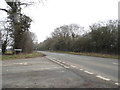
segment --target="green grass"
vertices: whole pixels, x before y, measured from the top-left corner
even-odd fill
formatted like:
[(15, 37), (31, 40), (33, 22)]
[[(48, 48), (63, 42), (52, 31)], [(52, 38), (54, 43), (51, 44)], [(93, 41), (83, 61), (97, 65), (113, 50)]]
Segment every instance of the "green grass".
[(25, 54), (25, 53), (14, 55), (2, 55), (2, 60), (8, 60), (19, 59), (32, 58), (46, 56), (44, 54), (37, 52), (32, 52), (34, 53)]
[(78, 55), (91, 56), (100, 57), (105, 58), (109, 58), (118, 59), (118, 55), (112, 55), (114, 54), (109, 55), (111, 54), (107, 54), (95, 53), (90, 53), (84, 52), (86, 53), (80, 52), (73, 52), (61, 51), (49, 51), (51, 52), (64, 53), (69, 54)]

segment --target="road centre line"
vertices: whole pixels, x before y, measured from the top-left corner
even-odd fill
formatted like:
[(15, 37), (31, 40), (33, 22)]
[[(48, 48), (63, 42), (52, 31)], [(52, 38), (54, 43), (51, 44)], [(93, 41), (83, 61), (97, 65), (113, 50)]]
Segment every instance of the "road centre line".
[(87, 71), (83, 71), (89, 74), (94, 74), (94, 73)]
[(102, 79), (103, 80), (110, 81), (112, 79), (109, 79), (99, 75), (98, 75), (95, 77)]

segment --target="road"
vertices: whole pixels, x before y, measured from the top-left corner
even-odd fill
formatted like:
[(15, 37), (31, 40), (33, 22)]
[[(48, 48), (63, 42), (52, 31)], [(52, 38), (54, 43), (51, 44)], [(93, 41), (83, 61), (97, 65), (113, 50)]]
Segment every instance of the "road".
[(55, 58), (64, 62), (69, 63), (77, 67), (81, 68), (85, 70), (93, 73), (98, 75), (106, 77), (114, 81), (118, 82), (118, 60), (116, 59), (104, 58), (96, 57), (88, 56), (76, 55), (66, 54), (58, 53), (54, 53), (42, 51), (41, 52), (49, 56), (51, 56)]
[[(117, 81), (117, 64), (117, 60), (109, 59), (111, 60), (99, 58), (95, 57), (81, 56), (66, 54), (55, 53), (39, 51), (41, 52), (47, 55), (48, 56), (42, 57), (32, 58), (28, 59), (8, 60), (6, 60), (2, 62), (2, 87), (5, 88), (117, 88), (118, 86), (119, 85), (115, 84)], [(111, 71), (109, 69), (115, 70), (110, 72)], [(102, 77), (102, 78), (99, 76), (104, 76), (105, 78)], [(102, 62), (103, 60), (104, 62), (104, 63)], [(107, 72), (104, 71), (107, 70)], [(106, 67), (105, 65), (106, 62)], [(96, 65), (93, 64), (98, 64)], [(114, 61), (114, 65), (113, 63)], [(103, 67), (103, 71), (102, 69)]]
[(3, 65), (2, 80), (2, 87), (5, 88), (59, 88), (64, 87), (62, 88), (73, 87), (86, 87), (83, 85), (84, 81), (82, 78), (68, 70), (53, 62), (52, 62), (45, 57), (39, 57), (37, 58), (25, 59), (15, 60), (11, 60), (3, 61)]

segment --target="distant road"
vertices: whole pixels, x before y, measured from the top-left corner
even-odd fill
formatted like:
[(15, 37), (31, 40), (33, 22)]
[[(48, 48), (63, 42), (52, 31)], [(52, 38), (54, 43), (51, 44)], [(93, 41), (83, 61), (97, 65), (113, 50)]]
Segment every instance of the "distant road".
[(83, 69), (87, 71), (91, 72), (100, 76), (102, 76), (110, 79), (114, 81), (118, 82), (118, 60), (116, 59), (105, 58), (95, 57), (90, 56), (74, 55), (68, 54), (56, 53), (43, 51), (39, 51), (47, 55), (55, 58), (62, 61), (75, 65), (75, 66)]

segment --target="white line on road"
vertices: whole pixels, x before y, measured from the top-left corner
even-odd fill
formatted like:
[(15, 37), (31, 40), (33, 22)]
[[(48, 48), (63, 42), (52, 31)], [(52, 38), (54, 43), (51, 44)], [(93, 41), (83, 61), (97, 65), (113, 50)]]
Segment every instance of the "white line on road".
[(77, 66), (71, 65), (71, 67), (75, 68)]
[(117, 65), (119, 63), (114, 62), (112, 63)]
[(96, 77), (97, 77), (103, 80), (110, 81), (111, 79), (106, 78), (102, 76), (97, 75)]
[(64, 66), (65, 68), (69, 68), (70, 67)]
[(58, 69), (63, 67), (52, 67), (50, 68), (40, 68), (40, 70), (50, 70), (51, 68), (51, 70), (55, 68)]
[(52, 59), (56, 60), (56, 59), (52, 57)]
[(60, 62), (62, 61), (58, 60), (56, 61)]
[(94, 73), (87, 71), (83, 71), (89, 74), (94, 74)]
[(12, 64), (23, 65), (28, 65), (28, 63), (26, 62), (22, 63), (14, 63)]
[(119, 86), (120, 84), (120, 83), (114, 83)]
[(84, 69), (79, 69), (82, 71)]

